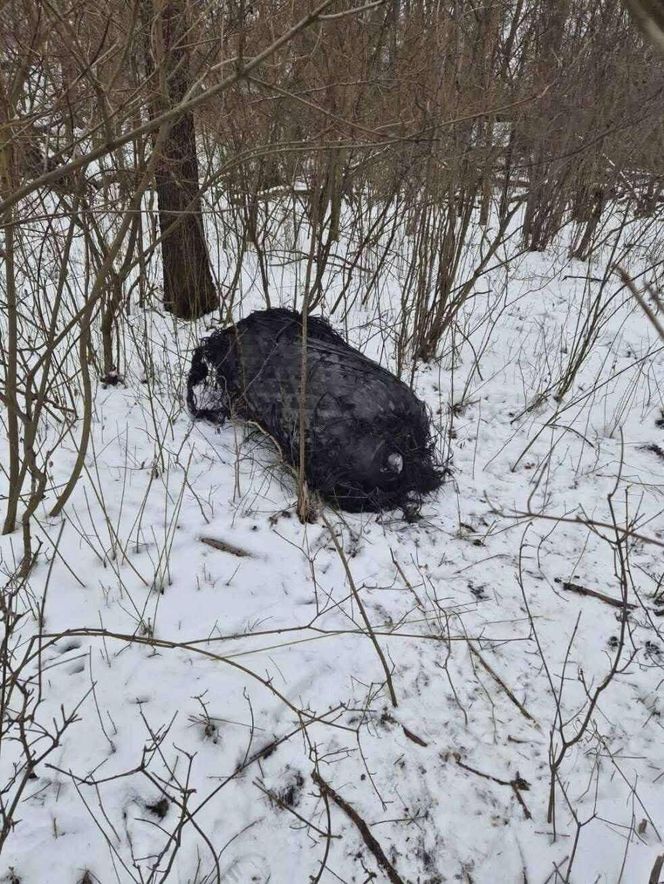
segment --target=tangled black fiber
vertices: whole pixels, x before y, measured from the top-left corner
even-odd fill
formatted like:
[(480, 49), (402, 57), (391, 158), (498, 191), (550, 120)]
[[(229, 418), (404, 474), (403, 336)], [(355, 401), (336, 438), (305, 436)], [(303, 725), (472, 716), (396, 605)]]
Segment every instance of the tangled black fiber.
[[(308, 317), (306, 360), (307, 378), (304, 406), (305, 429), (305, 474), (309, 488), (347, 511), (393, 509), (399, 506), (410, 509), (441, 484), (444, 472), (436, 465), (427, 409), (402, 381), (352, 347), (320, 317)], [(302, 318), (299, 313), (281, 308), (255, 312), (232, 327), (215, 331), (195, 349), (188, 379), (187, 404), (193, 416), (221, 425), (229, 416), (255, 422), (277, 442), (285, 459), (294, 467), (299, 467), (300, 379), (302, 352)]]

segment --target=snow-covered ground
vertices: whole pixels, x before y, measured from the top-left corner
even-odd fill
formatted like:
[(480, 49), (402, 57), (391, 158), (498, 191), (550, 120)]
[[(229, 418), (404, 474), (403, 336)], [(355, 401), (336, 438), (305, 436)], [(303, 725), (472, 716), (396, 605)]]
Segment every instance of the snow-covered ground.
[[(664, 847), (663, 642), (659, 634), (664, 466), (662, 341), (613, 275), (602, 292), (603, 324), (564, 398), (554, 398), (600, 287), (604, 258), (588, 265), (566, 259), (563, 240), (553, 252), (523, 256), (482, 276), (465, 311), (466, 340), (417, 373), (415, 382), (453, 459), (452, 477), (423, 507), (421, 520), (410, 524), (397, 513), (357, 516), (325, 510), (315, 524), (301, 525), (294, 514), (294, 485), (267, 444), (245, 427), (192, 424), (182, 405), (183, 383), (197, 330), (138, 313), (128, 318), (154, 365), (131, 359), (122, 385), (96, 388), (93, 439), (82, 478), (61, 519), (40, 518), (42, 551), (24, 592), (26, 639), (46, 586), (45, 640), (41, 654), (43, 702), (32, 725), (35, 730), (78, 710), (56, 749), (35, 769), (1, 858), (0, 879), (23, 884), (113, 882), (370, 882), (645, 882)], [(399, 280), (394, 278), (380, 308), (356, 309), (347, 320), (350, 340), (388, 363), (393, 354), (377, 332), (399, 304)], [(55, 476), (65, 482), (76, 455), (71, 439), (56, 453)], [(0, 538), (3, 572), (12, 572), (20, 543), (17, 535)], [(292, 303), (294, 280), (280, 270), (277, 293), (282, 303)], [(5, 745), (0, 763), (1, 784), (16, 758)], [(392, 702), (376, 642), (386, 659), (397, 703)], [(359, 596), (373, 628), (369, 635), (357, 605)], [(620, 532), (626, 525), (652, 542)]]

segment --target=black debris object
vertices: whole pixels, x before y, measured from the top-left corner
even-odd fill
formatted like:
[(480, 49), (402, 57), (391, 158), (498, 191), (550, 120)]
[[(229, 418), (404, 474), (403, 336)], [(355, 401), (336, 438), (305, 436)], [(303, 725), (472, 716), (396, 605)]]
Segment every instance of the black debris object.
[(164, 819), (168, 812), (170, 804), (169, 800), (165, 797), (163, 797), (151, 804), (149, 803), (146, 804), (146, 809), (152, 813), (160, 819)]
[[(441, 484), (444, 472), (436, 462), (428, 415), (425, 406), (402, 381), (352, 347), (320, 317), (308, 317), (306, 362), (307, 376), (305, 403), (305, 471), (309, 488), (344, 509), (352, 511), (411, 508)], [(188, 379), (187, 404), (193, 416), (221, 425), (229, 416), (255, 422), (279, 445), (283, 456), (294, 468), (299, 466), (300, 380), (302, 352), (302, 316), (282, 308), (255, 312), (231, 327), (215, 331), (195, 349)]]

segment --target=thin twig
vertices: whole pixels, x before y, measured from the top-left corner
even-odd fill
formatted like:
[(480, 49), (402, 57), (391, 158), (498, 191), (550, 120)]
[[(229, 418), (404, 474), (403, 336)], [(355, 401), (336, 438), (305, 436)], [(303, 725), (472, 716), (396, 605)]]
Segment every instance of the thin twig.
[(387, 661), (375, 635), (372, 627), (356, 586), (346, 557), (333, 529), (324, 513), (321, 513), (321, 517), (328, 529), (334, 545), (341, 560), (354, 598), (357, 604), (369, 635), (378, 655), (384, 670), (386, 676), (386, 680), (391, 700), (393, 706), (397, 708), (398, 704), (389, 667)]

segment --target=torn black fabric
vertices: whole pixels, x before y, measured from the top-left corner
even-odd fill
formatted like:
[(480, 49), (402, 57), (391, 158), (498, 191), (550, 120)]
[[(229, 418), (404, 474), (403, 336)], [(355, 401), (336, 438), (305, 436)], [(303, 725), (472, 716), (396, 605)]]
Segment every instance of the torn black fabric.
[[(309, 316), (306, 353), (307, 379), (304, 406), (305, 429), (305, 475), (310, 488), (348, 511), (373, 511), (411, 506), (442, 483), (442, 472), (436, 464), (429, 420), (425, 406), (402, 381), (352, 347), (320, 317)], [(212, 333), (195, 350), (188, 379), (187, 402), (192, 415), (221, 425), (229, 416), (255, 422), (278, 444), (285, 459), (294, 467), (299, 468), (300, 380), (302, 352), (302, 318), (299, 313), (281, 308), (255, 312), (235, 325)]]

